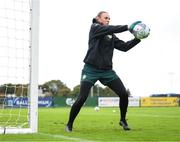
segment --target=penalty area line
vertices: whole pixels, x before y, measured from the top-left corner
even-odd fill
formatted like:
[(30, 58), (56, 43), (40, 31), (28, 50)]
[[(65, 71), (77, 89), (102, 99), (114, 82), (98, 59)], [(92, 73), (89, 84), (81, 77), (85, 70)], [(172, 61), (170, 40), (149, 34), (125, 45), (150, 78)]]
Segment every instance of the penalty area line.
[(69, 140), (73, 141), (86, 142), (95, 142), (97, 141), (87, 140), (79, 138), (78, 138), (67, 136), (62, 135), (58, 134), (54, 134), (42, 133), (38, 133), (38, 134), (50, 137), (54, 138), (58, 138), (66, 140), (67, 140), (71, 141)]

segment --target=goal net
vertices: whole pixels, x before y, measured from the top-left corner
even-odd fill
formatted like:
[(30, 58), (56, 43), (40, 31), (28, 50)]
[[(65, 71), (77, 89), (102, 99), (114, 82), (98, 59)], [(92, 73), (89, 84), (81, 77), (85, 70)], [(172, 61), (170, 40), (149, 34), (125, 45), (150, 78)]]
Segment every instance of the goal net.
[(0, 134), (17, 133), (32, 133), (37, 132), (37, 121), (38, 95), (38, 27), (39, 5), (39, 0), (0, 0)]

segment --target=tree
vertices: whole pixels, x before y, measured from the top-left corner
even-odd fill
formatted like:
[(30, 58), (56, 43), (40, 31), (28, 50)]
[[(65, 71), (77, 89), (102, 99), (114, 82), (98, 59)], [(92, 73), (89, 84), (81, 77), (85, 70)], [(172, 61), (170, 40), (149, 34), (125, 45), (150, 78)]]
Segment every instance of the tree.
[(43, 93), (49, 93), (53, 96), (65, 96), (69, 95), (71, 91), (64, 83), (59, 80), (52, 80), (50, 81), (49, 81), (45, 83), (42, 85), (41, 86), (41, 87), (43, 91)]
[(4, 90), (6, 94), (14, 94), (15, 92), (15, 86), (17, 86), (10, 83), (8, 84), (3, 85), (5, 86), (5, 90)]
[(117, 95), (113, 92), (115, 91), (112, 91), (109, 87), (105, 87), (103, 91), (103, 96), (113, 96), (117, 97)]
[(76, 85), (78, 86), (75, 86), (71, 92), (71, 94), (70, 95), (74, 97), (77, 97), (80, 91), (80, 85)]
[(127, 89), (128, 97), (131, 97), (132, 95), (129, 89)]
[(15, 89), (14, 92), (16, 95), (17, 96), (24, 96), (22, 97), (27, 96), (28, 92), (28, 85), (26, 84), (17, 84), (14, 89)]
[(104, 90), (103, 92), (104, 89), (97, 84), (96, 83), (93, 87), (93, 96), (103, 96), (104, 94)]

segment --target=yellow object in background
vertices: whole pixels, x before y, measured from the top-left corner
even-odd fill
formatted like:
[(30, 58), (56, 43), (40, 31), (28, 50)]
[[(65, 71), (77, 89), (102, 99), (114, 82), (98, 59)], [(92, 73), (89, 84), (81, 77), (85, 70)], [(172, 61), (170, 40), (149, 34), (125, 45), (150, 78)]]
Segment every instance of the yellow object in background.
[(140, 105), (143, 106), (179, 106), (179, 98), (177, 97), (143, 97), (142, 96)]

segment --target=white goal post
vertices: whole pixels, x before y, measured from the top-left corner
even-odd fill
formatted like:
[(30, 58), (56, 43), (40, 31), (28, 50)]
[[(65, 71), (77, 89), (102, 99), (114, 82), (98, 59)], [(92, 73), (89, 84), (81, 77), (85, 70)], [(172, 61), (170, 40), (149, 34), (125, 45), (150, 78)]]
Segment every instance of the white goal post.
[[(1, 49), (0, 58), (0, 69), (1, 67), (0, 76), (0, 134), (13, 134), (34, 133), (38, 132), (38, 56), (39, 34), (39, 7), (40, 3), (39, 0), (0, 0), (0, 51)], [(15, 100), (19, 103), (14, 104)], [(19, 17), (24, 16), (26, 17)]]

